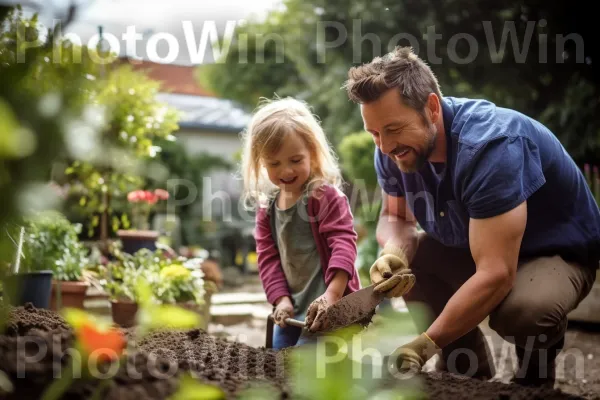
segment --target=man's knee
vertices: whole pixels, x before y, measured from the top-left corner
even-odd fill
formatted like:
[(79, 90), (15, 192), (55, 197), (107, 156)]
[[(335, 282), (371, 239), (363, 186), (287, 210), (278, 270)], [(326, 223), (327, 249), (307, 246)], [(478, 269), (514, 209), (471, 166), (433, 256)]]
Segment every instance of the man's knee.
[(533, 344), (535, 347), (549, 345), (559, 338), (562, 329), (563, 322), (559, 317), (552, 304), (536, 298), (531, 297), (517, 301), (513, 301), (509, 298), (490, 314), (489, 323), (490, 328), (497, 332), (500, 336), (509, 341), (518, 345)]

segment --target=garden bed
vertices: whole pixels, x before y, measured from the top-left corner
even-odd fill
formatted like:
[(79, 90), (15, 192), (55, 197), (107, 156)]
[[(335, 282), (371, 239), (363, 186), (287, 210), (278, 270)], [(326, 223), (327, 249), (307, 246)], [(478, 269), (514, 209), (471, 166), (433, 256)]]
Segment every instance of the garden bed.
[[(180, 373), (193, 372), (199, 381), (217, 386), (223, 389), (229, 398), (235, 398), (238, 393), (249, 386), (262, 382), (271, 384), (278, 392), (279, 398), (288, 398), (293, 388), (289, 381), (287, 365), (289, 352), (259, 348), (215, 338), (203, 331), (197, 330), (156, 333), (146, 337), (137, 344), (133, 344), (133, 330), (124, 330), (130, 340), (125, 361), (121, 362), (115, 377), (105, 388), (102, 399), (166, 399), (177, 390)], [(9, 399), (38, 398), (52, 378), (53, 371), (58, 372), (67, 359), (61, 355), (73, 344), (72, 332), (66, 323), (54, 312), (26, 306), (13, 309), (5, 334), (0, 336), (0, 369), (7, 374), (16, 388)], [(438, 399), (560, 399), (579, 398), (549, 389), (539, 389), (459, 378), (445, 373), (423, 374), (421, 381), (426, 397)], [(78, 381), (64, 398), (86, 398), (104, 381), (97, 380), (89, 382)], [(410, 382), (383, 379), (380, 386), (399, 388)], [(37, 357), (35, 362), (27, 361), (25, 357), (34, 357), (39, 351), (39, 343), (51, 349)], [(99, 372), (107, 372), (106, 367)]]

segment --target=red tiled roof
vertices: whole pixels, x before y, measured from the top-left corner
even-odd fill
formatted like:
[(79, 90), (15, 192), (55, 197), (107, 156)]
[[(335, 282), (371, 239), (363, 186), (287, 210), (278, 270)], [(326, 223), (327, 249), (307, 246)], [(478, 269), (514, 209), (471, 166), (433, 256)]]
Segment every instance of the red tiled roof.
[(152, 79), (162, 82), (164, 91), (174, 93), (203, 96), (215, 97), (214, 93), (200, 86), (194, 76), (195, 66), (190, 66), (170, 64), (161, 64), (143, 60), (136, 60), (125, 58), (121, 58), (120, 63), (130, 63), (135, 70), (142, 70)]

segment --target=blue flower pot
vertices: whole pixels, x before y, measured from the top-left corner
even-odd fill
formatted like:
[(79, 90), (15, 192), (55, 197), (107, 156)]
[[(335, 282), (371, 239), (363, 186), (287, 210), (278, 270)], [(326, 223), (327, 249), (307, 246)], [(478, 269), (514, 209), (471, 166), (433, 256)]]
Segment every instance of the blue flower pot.
[(48, 309), (50, 308), (50, 300), (51, 294), (53, 273), (49, 270), (20, 273), (14, 275), (10, 275), (5, 278), (4, 287), (4, 291), (10, 304), (14, 306), (22, 306), (28, 303), (32, 303), (34, 307)]
[(153, 252), (157, 249), (156, 242), (159, 236), (159, 231), (127, 230), (119, 230), (117, 234), (121, 240), (123, 252), (133, 254), (142, 249), (148, 249)]

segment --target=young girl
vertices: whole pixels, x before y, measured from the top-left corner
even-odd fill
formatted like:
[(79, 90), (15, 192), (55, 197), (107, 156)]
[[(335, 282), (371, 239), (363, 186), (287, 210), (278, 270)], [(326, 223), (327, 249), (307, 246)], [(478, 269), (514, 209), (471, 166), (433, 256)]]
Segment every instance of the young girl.
[(286, 325), (284, 321), (288, 317), (306, 321), (307, 327), (313, 331), (325, 328), (327, 321), (321, 317), (322, 311), (345, 295), (360, 289), (359, 278), (355, 269), (357, 235), (353, 226), (353, 218), (347, 198), (340, 190), (342, 177), (333, 152), (320, 125), (305, 104), (291, 97), (266, 102), (254, 115), (245, 134), (242, 167), (244, 182), (244, 200), (247, 208), (256, 211), (256, 241), (259, 275), (269, 302), (274, 306), (273, 348), (280, 348), (297, 345), (302, 329)]

